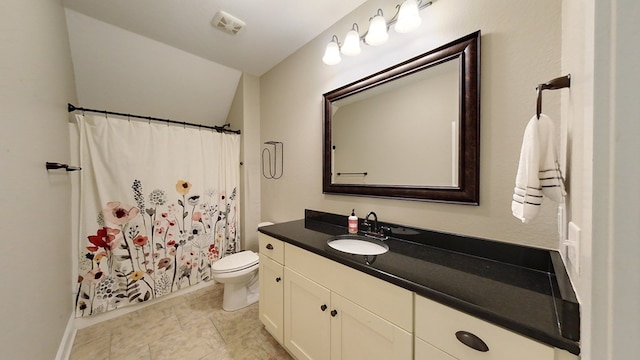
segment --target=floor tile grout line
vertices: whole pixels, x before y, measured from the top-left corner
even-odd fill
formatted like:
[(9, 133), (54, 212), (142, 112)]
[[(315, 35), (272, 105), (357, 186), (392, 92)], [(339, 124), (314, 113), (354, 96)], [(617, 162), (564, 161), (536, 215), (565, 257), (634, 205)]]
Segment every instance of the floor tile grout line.
[[(131, 316), (136, 319), (145, 318), (161, 318), (165, 319), (172, 318), (178, 323), (178, 328), (182, 331), (187, 331), (189, 322), (185, 314), (180, 314), (180, 306), (186, 306), (186, 310), (192, 311), (191, 306), (199, 307), (196, 311), (202, 310), (210, 312), (206, 318), (220, 341), (222, 346), (229, 356), (238, 349), (245, 340), (259, 338), (258, 347), (261, 352), (273, 359), (279, 359), (283, 358), (282, 354), (287, 352), (278, 344), (265, 338), (261, 333), (262, 327), (255, 324), (260, 322), (251, 313), (248, 317), (247, 313), (255, 311), (255, 309), (248, 307), (235, 313), (229, 313), (221, 309), (222, 295), (222, 289), (214, 285), (204, 291), (200, 290), (200, 294), (191, 293), (182, 295), (182, 299), (171, 305), (165, 303), (161, 306), (155, 306), (163, 303), (156, 304), (121, 316)], [(108, 338), (107, 360), (119, 360), (112, 351), (114, 333), (120, 327), (131, 323), (127, 321), (112, 321), (120, 317), (109, 320), (110, 324), (105, 324), (105, 328), (97, 327), (92, 330), (103, 331)], [(148, 359), (155, 360), (151, 351), (151, 343), (147, 341), (136, 348), (146, 353)], [(224, 322), (236, 322), (240, 324), (246, 324), (246, 328), (227, 329), (222, 329)], [(205, 354), (200, 360), (205, 360), (215, 356), (216, 352)], [(82, 344), (73, 344), (72, 352), (78, 348)], [(87, 343), (100, 340), (99, 336)], [(90, 339), (92, 334), (82, 334)], [(89, 327), (82, 330), (89, 331)], [(222, 333), (227, 333), (226, 338)], [(239, 329), (237, 333), (232, 332)]]
[(216, 331), (216, 333), (217, 333), (224, 344), (226, 346), (228, 346), (229, 345), (219, 329), (218, 328), (212, 318), (210, 316), (206, 318), (212, 325)]

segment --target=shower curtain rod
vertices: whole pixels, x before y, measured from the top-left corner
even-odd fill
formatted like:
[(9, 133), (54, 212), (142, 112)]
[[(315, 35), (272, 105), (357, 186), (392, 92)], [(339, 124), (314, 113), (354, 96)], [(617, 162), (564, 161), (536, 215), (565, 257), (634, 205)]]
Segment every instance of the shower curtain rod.
[(174, 120), (157, 118), (149, 116), (144, 116), (122, 113), (103, 110), (98, 110), (85, 108), (81, 107), (77, 107), (70, 103), (68, 103), (68, 112), (81, 111), (86, 112), (90, 112), (115, 115), (124, 116), (131, 118), (137, 118), (162, 122), (186, 126), (192, 126), (200, 128), (211, 129), (220, 132), (232, 133), (241, 134), (241, 130), (232, 130), (225, 128), (231, 125), (227, 124), (220, 126), (210, 126), (204, 125), (185, 122), (176, 121)]

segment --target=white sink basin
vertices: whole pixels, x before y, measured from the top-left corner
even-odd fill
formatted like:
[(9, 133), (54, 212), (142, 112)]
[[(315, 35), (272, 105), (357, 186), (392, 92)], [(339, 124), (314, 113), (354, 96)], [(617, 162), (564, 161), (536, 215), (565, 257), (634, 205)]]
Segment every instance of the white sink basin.
[(359, 255), (379, 255), (387, 252), (390, 248), (385, 243), (379, 240), (358, 235), (339, 235), (332, 238), (327, 241), (328, 245), (332, 248), (342, 252)]

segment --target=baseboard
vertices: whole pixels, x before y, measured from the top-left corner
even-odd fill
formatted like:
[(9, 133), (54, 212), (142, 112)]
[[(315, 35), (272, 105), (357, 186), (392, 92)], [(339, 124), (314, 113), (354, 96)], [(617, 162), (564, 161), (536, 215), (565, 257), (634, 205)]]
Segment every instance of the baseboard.
[(70, 356), (76, 334), (75, 321), (75, 314), (72, 312), (68, 321), (63, 337), (59, 346), (58, 351), (56, 355), (56, 360), (68, 360)]

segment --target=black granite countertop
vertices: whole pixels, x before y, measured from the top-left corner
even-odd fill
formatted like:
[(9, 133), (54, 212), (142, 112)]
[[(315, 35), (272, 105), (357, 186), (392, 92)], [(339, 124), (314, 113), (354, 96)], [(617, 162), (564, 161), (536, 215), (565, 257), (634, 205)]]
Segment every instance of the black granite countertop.
[(451, 307), (555, 347), (579, 355), (579, 306), (559, 254), (555, 251), (535, 248), (408, 227), (387, 223), (379, 223), (391, 228), (391, 237), (385, 241), (389, 247), (389, 251), (374, 258), (340, 252), (328, 246), (326, 241), (333, 236), (347, 233), (346, 217), (312, 210), (306, 210), (304, 219), (262, 227), (258, 231), (394, 284)]

